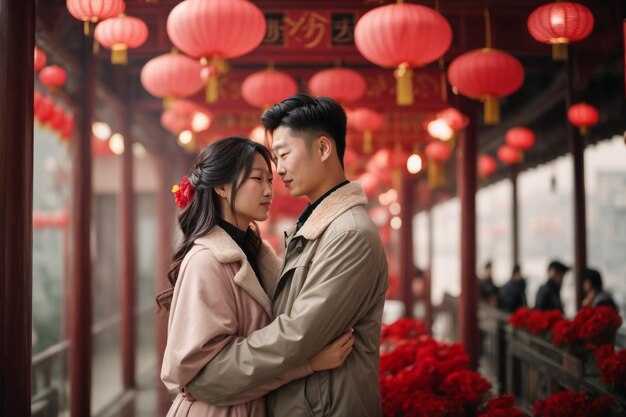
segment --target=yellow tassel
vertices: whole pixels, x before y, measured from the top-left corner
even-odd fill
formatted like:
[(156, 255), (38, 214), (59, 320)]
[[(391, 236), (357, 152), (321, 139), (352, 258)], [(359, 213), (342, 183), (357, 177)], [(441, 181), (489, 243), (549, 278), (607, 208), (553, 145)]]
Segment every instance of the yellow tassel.
[(579, 128), (579, 132), (582, 137), (587, 136), (587, 135), (589, 132), (589, 127), (587, 126), (580, 126)]
[(445, 185), (445, 177), (442, 164), (438, 162), (430, 160), (428, 163), (428, 183), (430, 188), (434, 189), (442, 187)]
[(216, 75), (212, 75), (210, 76), (209, 76), (206, 88), (206, 101), (209, 103), (214, 103), (218, 101), (218, 79)]
[(401, 170), (399, 168), (395, 168), (392, 173), (392, 185), (394, 189), (399, 190), (401, 189), (402, 174)]
[(566, 43), (556, 43), (552, 44), (552, 59), (555, 61), (567, 61), (568, 59), (568, 44)]
[(93, 39), (92, 52), (94, 55), (98, 54), (100, 50), (100, 46), (98, 42), (94, 37)]
[(412, 69), (407, 66), (407, 64), (401, 64), (394, 72), (394, 76), (397, 82), (396, 85), (396, 100), (398, 105), (409, 105), (413, 104), (414, 100), (413, 94), (412, 73)]
[(163, 107), (166, 111), (167, 110), (172, 106), (170, 105), (174, 102), (174, 98), (172, 97), (167, 97), (163, 99)]
[(492, 96), (487, 96), (484, 100), (484, 123), (488, 125), (494, 125), (500, 123), (500, 111), (499, 102), (497, 98)]
[(211, 66), (212, 66), (216, 69), (219, 74), (226, 74), (228, 71), (228, 65), (227, 61), (221, 58), (213, 58), (211, 62)]
[(373, 144), (373, 140), (372, 133), (370, 130), (366, 130), (363, 135), (363, 152), (367, 154), (371, 154), (372, 152)]
[(127, 64), (127, 46), (123, 44), (114, 44), (111, 51), (111, 63), (117, 65), (123, 65)]
[(88, 37), (92, 37), (93, 36), (94, 28), (94, 22), (87, 20), (88, 21), (84, 21), (83, 29), (84, 31), (84, 35)]

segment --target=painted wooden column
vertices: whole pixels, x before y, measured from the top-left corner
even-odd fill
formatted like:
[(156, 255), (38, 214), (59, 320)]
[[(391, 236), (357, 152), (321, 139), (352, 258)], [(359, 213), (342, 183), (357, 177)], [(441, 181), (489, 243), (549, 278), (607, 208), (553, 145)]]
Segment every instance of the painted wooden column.
[(510, 169), (510, 178), (512, 186), (511, 205), (512, 209), (511, 211), (512, 219), (511, 217), (512, 225), (512, 253), (513, 265), (519, 265), (519, 209), (518, 186), (518, 168), (516, 165), (512, 165)]
[(477, 142), (476, 117), (470, 117), (470, 123), (464, 131), (459, 144), (457, 155), (457, 181), (461, 207), (461, 294), (458, 312), (459, 325), (459, 339), (464, 345), (470, 357), (470, 369), (477, 369), (479, 348), (478, 327), (478, 310), (476, 264), (476, 209), (475, 200), (477, 185)]
[[(576, 293), (576, 301), (577, 309), (581, 308), (583, 296), (582, 278), (587, 262), (586, 208), (584, 155), (585, 145), (585, 138), (581, 136), (576, 128), (566, 119), (566, 124), (570, 150), (573, 158), (574, 196), (574, 265), (574, 274)], [(574, 102), (573, 70), (574, 58), (571, 53), (569, 59), (566, 64), (567, 82), (566, 101), (566, 112)]]
[(400, 204), (401, 208), (400, 217), (402, 223), (399, 232), (399, 246), (400, 268), (399, 274), (400, 282), (400, 298), (405, 307), (404, 317), (413, 317), (414, 296), (412, 290), (412, 281), (415, 275), (415, 268), (413, 258), (413, 206), (412, 183), (411, 178), (407, 175), (403, 175), (400, 188)]
[(432, 280), (434, 251), (434, 225), (432, 209), (434, 202), (435, 191), (431, 190), (429, 193), (427, 215), (427, 226), (428, 230), (427, 238), (428, 268), (425, 272), (425, 276), (424, 301), (426, 310), (425, 313), (425, 324), (430, 335), (432, 335), (433, 315), (432, 292)]
[(70, 328), (70, 353), (69, 357), (70, 377), (70, 412), (72, 417), (89, 417), (91, 409), (92, 349), (93, 342), (91, 333), (93, 308), (91, 248), (90, 232), (92, 217), (92, 171), (91, 136), (95, 91), (95, 66), (92, 52), (93, 38), (83, 37), (82, 41), (80, 62), (81, 92), (78, 118), (78, 134), (72, 144), (72, 217), (71, 242), (72, 246), (70, 308), (71, 313)]
[(32, 306), (32, 223), (33, 201), (33, 59), (35, 40), (35, 0), (18, 1), (0, 0), (0, 248), (0, 371), (0, 416), (30, 416), (31, 392)]
[(120, 318), (122, 370), (123, 385), (125, 389), (134, 388), (136, 384), (135, 373), (135, 338), (136, 318), (134, 313), (136, 296), (136, 274), (135, 261), (136, 257), (135, 244), (135, 208), (133, 180), (133, 154), (132, 147), (133, 141), (131, 133), (132, 119), (132, 105), (128, 105), (124, 114), (120, 115), (123, 123), (124, 151), (121, 157), (122, 161), (122, 178), (120, 190), (120, 212), (121, 248), (120, 281)]

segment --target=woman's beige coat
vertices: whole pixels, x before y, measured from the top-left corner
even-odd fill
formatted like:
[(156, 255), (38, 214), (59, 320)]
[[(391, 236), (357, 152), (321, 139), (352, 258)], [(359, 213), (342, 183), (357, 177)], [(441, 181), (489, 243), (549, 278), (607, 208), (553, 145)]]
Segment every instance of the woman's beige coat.
[(309, 362), (279, 377), (229, 400), (226, 404), (212, 405), (199, 401), (191, 402), (185, 399), (181, 391), (207, 363), (224, 347), (238, 336), (245, 337), (254, 331), (262, 328), (271, 322), (271, 300), (262, 288), (273, 289), (281, 268), (281, 262), (270, 247), (264, 242), (258, 257), (258, 262), (263, 288), (260, 283), (241, 249), (222, 228), (216, 226), (204, 237), (196, 240), (193, 247), (183, 260), (175, 287), (169, 313), (167, 345), (164, 354), (161, 378), (169, 390), (177, 395), (167, 417), (265, 417), (264, 395), (288, 382), (312, 374)]

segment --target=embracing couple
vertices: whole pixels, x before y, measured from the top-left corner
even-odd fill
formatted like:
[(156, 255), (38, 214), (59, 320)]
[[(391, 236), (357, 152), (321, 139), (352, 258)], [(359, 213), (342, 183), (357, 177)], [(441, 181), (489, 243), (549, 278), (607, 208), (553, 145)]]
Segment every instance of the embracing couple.
[[(333, 99), (297, 94), (265, 111), (261, 120), (271, 139), (271, 150), (246, 138), (232, 137), (213, 142), (202, 150), (177, 196), (182, 242), (175, 253), (168, 277), (173, 287), (158, 297), (159, 304), (169, 309), (168, 337), (160, 376), (170, 391), (177, 395), (167, 417), (223, 417), (382, 416), (378, 383), (380, 326), (387, 283), (386, 257), (377, 230), (366, 212), (367, 199), (359, 184), (347, 181), (343, 169), (347, 117), (342, 107)], [(272, 155), (278, 172), (292, 196), (307, 196), (310, 202), (286, 237), (284, 259), (280, 259), (260, 237), (254, 222), (266, 220), (272, 197)]]

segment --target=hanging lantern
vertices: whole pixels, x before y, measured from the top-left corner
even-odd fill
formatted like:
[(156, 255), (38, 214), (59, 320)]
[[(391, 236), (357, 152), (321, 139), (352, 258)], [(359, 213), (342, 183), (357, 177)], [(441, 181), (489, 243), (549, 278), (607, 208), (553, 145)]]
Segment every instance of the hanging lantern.
[(64, 69), (56, 65), (52, 65), (44, 68), (40, 71), (39, 75), (39, 79), (42, 85), (50, 89), (56, 89), (60, 88), (64, 86), (67, 78), (67, 74)]
[(484, 154), (479, 156), (478, 162), (478, 166), (479, 176), (482, 178), (487, 178), (495, 172), (497, 168), (497, 163), (495, 159), (488, 155)]
[(253, 106), (265, 109), (297, 93), (297, 85), (294, 79), (286, 73), (271, 68), (266, 70), (254, 73), (245, 78), (241, 86), (242, 96), (247, 103)]
[(104, 47), (111, 50), (111, 62), (114, 64), (127, 64), (127, 52), (128, 48), (137, 48), (145, 43), (148, 37), (148, 27), (142, 20), (134, 17), (130, 17), (122, 14), (120, 16), (105, 20), (97, 25), (94, 34), (95, 39)]
[(585, 103), (580, 103), (571, 106), (568, 111), (567, 115), (570, 122), (575, 126), (579, 127), (580, 134), (584, 136), (588, 134), (589, 128), (596, 125), (599, 119), (599, 114), (595, 107)]
[(412, 68), (425, 65), (438, 59), (449, 49), (452, 39), (452, 31), (448, 22), (441, 14), (434, 10), (420, 5), (410, 4), (392, 4), (373, 9), (361, 17), (355, 26), (354, 37), (356, 47), (365, 58), (379, 66), (396, 68), (394, 75), (397, 81), (396, 92), (396, 100), (398, 105), (409, 105), (413, 103)]
[(101, 0), (67, 0), (66, 3), (68, 10), (73, 17), (84, 22), (84, 34), (90, 37), (93, 33), (93, 27), (95, 23), (118, 16), (125, 11), (125, 2), (122, 0), (109, 0), (105, 1)]
[(155, 57), (146, 63), (142, 69), (140, 77), (142, 85), (148, 92), (154, 96), (166, 99), (172, 99), (182, 97), (186, 97), (195, 94), (201, 90), (205, 83), (201, 75), (202, 67), (200, 63), (186, 56), (174, 53), (170, 53)]
[(438, 141), (433, 141), (426, 146), (425, 153), (429, 161), (427, 166), (428, 170), (428, 184), (433, 189), (441, 187), (445, 185), (445, 174), (443, 164), (450, 158), (452, 151), (450, 147), (445, 143)]
[(510, 165), (518, 164), (523, 160), (523, 155), (521, 151), (517, 149), (507, 145), (502, 145), (497, 151), (498, 158), (505, 164)]
[(592, 31), (594, 26), (594, 19), (593, 15), (589, 9), (581, 4), (570, 2), (556, 2), (540, 6), (529, 15), (527, 23), (528, 29), (532, 37), (536, 40), (540, 42), (552, 45), (552, 55), (554, 60), (566, 60), (568, 55), (567, 50), (567, 45), (571, 42), (579, 41), (587, 38)]
[(363, 152), (370, 154), (373, 148), (373, 140), (372, 133), (381, 129), (384, 124), (384, 116), (376, 111), (366, 108), (358, 108), (348, 113), (348, 125), (358, 131), (363, 133)]
[(448, 141), (452, 139), (454, 135), (454, 131), (451, 127), (445, 120), (435, 117), (425, 122), (427, 131), (431, 137), (443, 141)]
[(191, 130), (192, 114), (182, 114), (174, 112), (170, 109), (163, 112), (160, 119), (162, 126), (173, 134), (177, 135), (186, 130)]
[(59, 131), (65, 125), (66, 117), (65, 110), (61, 107), (56, 106), (58, 107), (55, 107), (53, 116), (50, 118), (49, 123), (50, 127), (54, 130)]
[(55, 105), (53, 100), (46, 96), (42, 96), (38, 110), (35, 116), (39, 123), (43, 124), (47, 122), (51, 119), (55, 112)]
[(453, 87), (460, 93), (471, 98), (484, 101), (484, 123), (489, 124), (497, 124), (500, 120), (499, 104), (498, 98), (512, 94), (522, 86), (524, 79), (524, 70), (522, 64), (513, 56), (505, 52), (488, 48), (463, 53), (451, 63), (448, 70), (448, 79)]
[(74, 132), (74, 116), (75, 115), (71, 114), (67, 116), (65, 120), (65, 124), (61, 129), (60, 134), (61, 132), (61, 139), (66, 141), (70, 140)]
[(224, 60), (244, 55), (255, 49), (262, 41), (266, 33), (266, 21), (264, 15), (258, 7), (246, 0), (213, 1), (201, 0), (186, 0), (173, 8), (167, 19), (167, 33), (174, 46), (191, 57), (202, 58), (203, 63), (213, 69), (207, 73), (207, 102), (217, 102), (218, 94), (217, 74), (226, 72), (226, 64)]
[(40, 70), (45, 67), (47, 61), (47, 57), (45, 53), (40, 48), (36, 47), (34, 49), (34, 69), (36, 72)]
[(348, 103), (357, 101), (364, 96), (367, 88), (366, 82), (363, 76), (359, 73), (353, 70), (344, 68), (334, 68), (316, 72), (308, 82), (309, 91), (316, 96), (325, 96), (330, 97), (342, 103)]
[(516, 127), (508, 130), (505, 135), (505, 140), (506, 144), (514, 148), (521, 150), (527, 150), (533, 147), (535, 143), (535, 133), (531, 130), (527, 128), (521, 127)]
[(41, 106), (43, 96), (37, 91), (34, 91), (33, 111), (33, 115), (35, 116), (38, 112)]
[(469, 123), (469, 118), (459, 111), (453, 107), (449, 107), (441, 111), (436, 114), (436, 118), (445, 121), (446, 123), (455, 133), (465, 128)]

